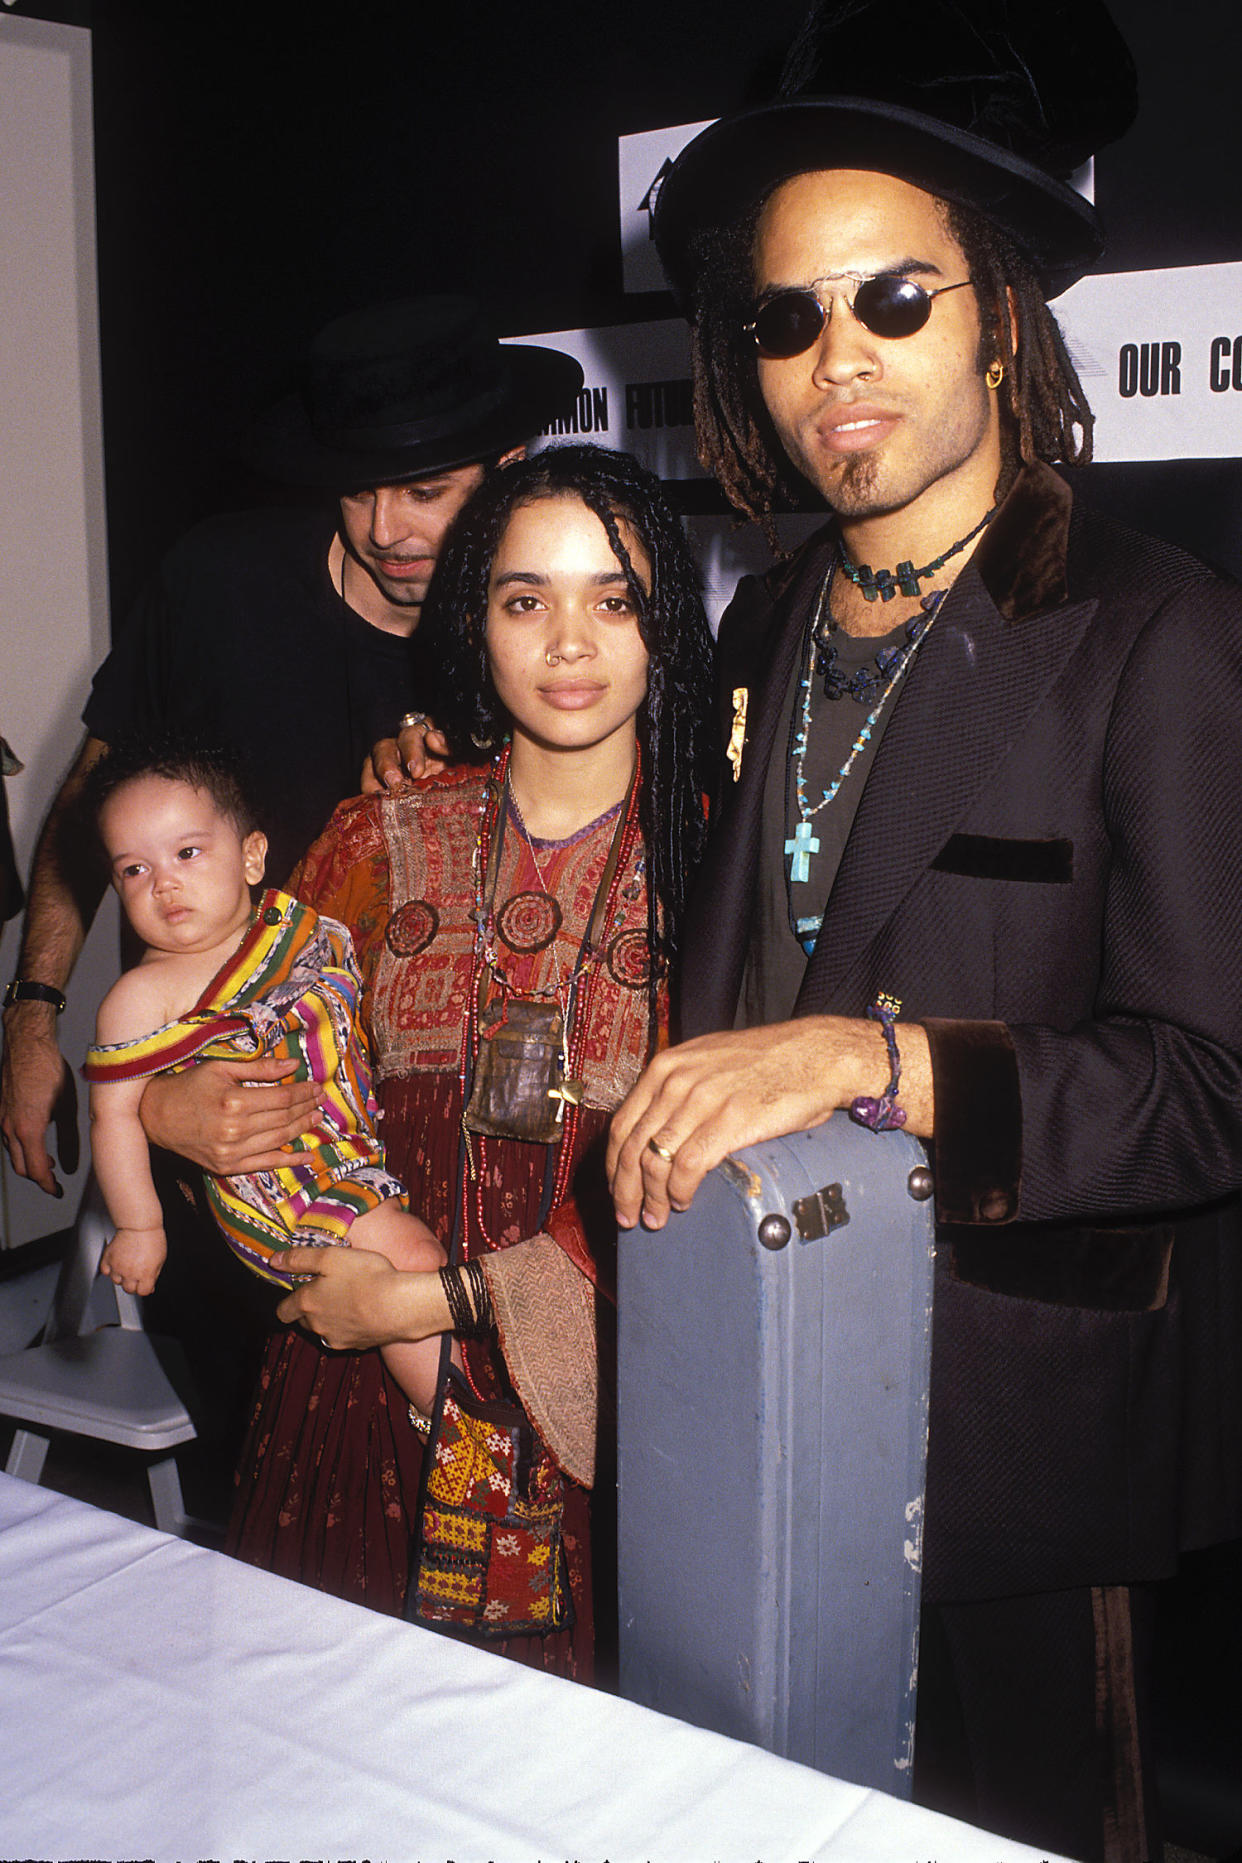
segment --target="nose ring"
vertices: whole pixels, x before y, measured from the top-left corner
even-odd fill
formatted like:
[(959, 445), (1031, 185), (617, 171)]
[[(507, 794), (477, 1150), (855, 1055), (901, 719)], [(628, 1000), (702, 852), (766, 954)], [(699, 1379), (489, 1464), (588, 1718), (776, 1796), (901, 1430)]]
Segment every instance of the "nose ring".
[(549, 649), (545, 653), (545, 663), (550, 667), (561, 663), (561, 655)]

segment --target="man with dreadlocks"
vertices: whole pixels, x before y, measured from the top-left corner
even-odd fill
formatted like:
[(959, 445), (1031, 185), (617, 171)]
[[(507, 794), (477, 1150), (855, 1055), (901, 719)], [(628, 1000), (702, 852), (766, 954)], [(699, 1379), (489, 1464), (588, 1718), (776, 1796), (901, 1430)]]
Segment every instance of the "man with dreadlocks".
[[(737, 1147), (820, 1123), (841, 1108), (880, 1133), (898, 1123), (931, 1142), (939, 1221), (924, 1574), (925, 1682), (938, 1652), (963, 1729), (950, 1807), (1009, 1834), (1083, 1858), (1159, 1855), (1150, 1773), (1148, 1667), (1152, 1586), (1188, 1547), (1240, 1532), (1237, 1191), (1242, 1175), (1242, 970), (1236, 956), (1242, 825), (1227, 779), (1242, 755), (1242, 595), (1183, 553), (1085, 514), (1059, 471), (1090, 459), (1091, 413), (1046, 302), (1099, 257), (1099, 222), (1067, 177), (1131, 120), (1134, 70), (1099, 1), (844, 0), (818, 8), (793, 53), (781, 99), (701, 133), (665, 180), (655, 231), (665, 265), (694, 322), (700, 450), (741, 512), (761, 520), (810, 489), (834, 514), (829, 525), (764, 579), (743, 584), (720, 634), (737, 777), (717, 814), (683, 942), (683, 1043), (656, 1058), (614, 1119), (608, 1159), (619, 1221), (659, 1227)], [(921, 1721), (922, 1796), (935, 1743), (952, 1715)]]

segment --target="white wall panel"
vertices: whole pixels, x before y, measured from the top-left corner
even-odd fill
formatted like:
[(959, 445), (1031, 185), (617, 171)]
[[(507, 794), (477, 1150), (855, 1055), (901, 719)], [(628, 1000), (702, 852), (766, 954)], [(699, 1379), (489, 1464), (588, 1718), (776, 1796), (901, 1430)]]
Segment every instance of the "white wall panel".
[[(89, 31), (0, 13), (0, 458), (4, 465), (0, 507), (0, 729), (26, 767), (6, 782), (19, 860), (24, 873), (43, 813), (81, 736), (79, 714), (92, 671), (107, 649), (106, 569), (95, 261)], [(94, 1005), (116, 971), (115, 915), (102, 912), (75, 978), (62, 1029), (65, 1056), (77, 1067), (92, 1029)], [(58, 1228), (70, 1220), (82, 1174), (70, 1183), (65, 1203), (55, 1203), (11, 1173), (5, 1160), (1, 1167), (0, 1239), (6, 1247)], [(12, 923), (0, 942), (0, 979), (7, 981), (16, 966), (17, 924)]]

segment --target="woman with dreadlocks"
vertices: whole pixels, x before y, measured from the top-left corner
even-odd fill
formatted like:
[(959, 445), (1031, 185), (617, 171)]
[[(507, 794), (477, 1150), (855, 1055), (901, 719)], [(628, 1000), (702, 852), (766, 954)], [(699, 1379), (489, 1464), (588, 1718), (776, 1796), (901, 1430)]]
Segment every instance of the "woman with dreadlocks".
[[(302, 1250), (290, 1262), (316, 1277), (285, 1302), (280, 1316), (305, 1322), (272, 1342), (242, 1467), (230, 1547), (247, 1560), (376, 1607), (485, 1636), (510, 1653), (585, 1679), (592, 1671), (590, 1484), (595, 1474), (596, 1289), (606, 1288), (613, 1233), (600, 1156), (606, 1123), (667, 1027), (668, 980), (687, 884), (702, 846), (704, 774), (710, 769), (710, 642), (689, 549), (655, 479), (627, 456), (574, 445), (547, 451), (493, 474), (456, 524), (419, 628), (441, 673), (436, 715), (459, 762), (402, 792), (344, 804), (293, 882), (302, 898), (350, 926), (358, 954), (389, 1162), (451, 1256), (445, 1273), (389, 1274), (384, 1259), (355, 1250), (339, 1275), (322, 1252)], [(444, 1368), (429, 1483), (411, 1553), (424, 1453), (406, 1404), (371, 1345), (454, 1332), (462, 1338), (466, 1377)], [(597, 1513), (607, 1515), (608, 1457), (601, 1449)], [(471, 1481), (490, 1490), (485, 1514), (472, 1513)]]

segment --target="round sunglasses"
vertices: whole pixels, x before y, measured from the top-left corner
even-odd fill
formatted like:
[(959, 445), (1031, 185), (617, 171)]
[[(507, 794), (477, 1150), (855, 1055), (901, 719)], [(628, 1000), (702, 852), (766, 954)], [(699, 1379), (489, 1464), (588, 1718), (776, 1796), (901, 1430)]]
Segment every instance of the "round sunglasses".
[(763, 302), (744, 329), (753, 336), (760, 354), (773, 359), (787, 359), (802, 354), (818, 340), (832, 313), (821, 303), (814, 286), (846, 278), (856, 282), (854, 299), (845, 301), (857, 321), (873, 334), (888, 339), (911, 336), (923, 328), (929, 319), (934, 298), (972, 283), (969, 279), (929, 291), (913, 280), (893, 274), (866, 276), (851, 274), (826, 275), (807, 288), (780, 290)]

